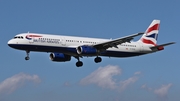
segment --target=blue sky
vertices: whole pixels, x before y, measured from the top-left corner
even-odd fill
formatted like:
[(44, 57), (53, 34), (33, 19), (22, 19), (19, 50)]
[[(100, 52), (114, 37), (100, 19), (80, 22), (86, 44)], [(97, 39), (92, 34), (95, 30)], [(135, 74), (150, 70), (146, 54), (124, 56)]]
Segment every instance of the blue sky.
[[(51, 1), (45, 0), (0, 0), (0, 38), (1, 53), (0, 80), (0, 101), (73, 101), (131, 101), (129, 100), (139, 101), (143, 100), (148, 101), (175, 101), (180, 100), (180, 93), (179, 66), (179, 39), (180, 13), (179, 15), (180, 3), (178, 0), (170, 1), (158, 0), (139, 0), (131, 1), (115, 0), (111, 1), (107, 0), (49, 0)], [(145, 31), (153, 19), (160, 19), (161, 23), (158, 40), (159, 44), (173, 41), (177, 44), (166, 47), (164, 51), (137, 57), (127, 58), (111, 58), (103, 57), (103, 61), (96, 65), (93, 60), (95, 58), (83, 58), (84, 66), (81, 68), (77, 68), (75, 64), (77, 60), (73, 58), (70, 62), (58, 63), (50, 61), (48, 53), (41, 53), (31, 52), (30, 57), (31, 57), (30, 61), (24, 61), (25, 51), (14, 50), (7, 46), (7, 41), (9, 40), (17, 34), (24, 32), (31, 32), (77, 36), (82, 36), (104, 38), (117, 38), (136, 33)], [(105, 74), (105, 78), (101, 76)]]

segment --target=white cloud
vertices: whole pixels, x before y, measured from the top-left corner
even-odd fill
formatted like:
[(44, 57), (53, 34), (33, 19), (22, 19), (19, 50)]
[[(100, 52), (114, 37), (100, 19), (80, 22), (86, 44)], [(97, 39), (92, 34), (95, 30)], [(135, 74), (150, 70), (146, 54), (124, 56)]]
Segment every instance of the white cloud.
[(125, 89), (131, 84), (135, 83), (139, 78), (137, 75), (142, 73), (141, 72), (137, 72), (133, 73), (136, 74), (126, 80), (122, 81), (118, 81), (113, 78), (115, 75), (119, 75), (123, 72), (122, 71), (118, 66), (107, 65), (109, 66), (101, 67), (100, 67), (89, 75), (81, 80), (80, 83), (81, 84), (85, 85), (90, 84), (95, 84), (99, 86), (99, 87), (112, 89), (116, 89), (121, 91)]
[(170, 84), (164, 85), (163, 85), (159, 88), (154, 90), (154, 93), (158, 95), (158, 97), (162, 98), (166, 98), (169, 90), (172, 85), (171, 82)]
[(152, 91), (153, 89), (149, 87), (145, 84), (141, 86), (141, 88), (147, 90), (148, 91)]
[(141, 86), (141, 88), (146, 90), (152, 92), (158, 96), (158, 100), (161, 101), (167, 101), (168, 99), (167, 94), (168, 96), (168, 92), (170, 88), (172, 85), (172, 83), (166, 85), (162, 85), (160, 88), (154, 89), (149, 87), (145, 84)]
[(100, 67), (95, 71), (91, 73), (91, 74), (84, 78), (79, 82), (82, 84), (96, 84), (101, 87), (103, 88), (107, 88), (114, 89), (117, 87), (116, 84), (116, 82), (114, 78), (113, 80), (113, 76), (118, 75), (120, 75), (122, 70), (117, 66), (115, 66), (109, 65), (104, 67)]
[(136, 82), (139, 78), (137, 75), (140, 75), (142, 73), (139, 71), (137, 72), (136, 73), (135, 71), (134, 76), (131, 77), (126, 80), (122, 81), (120, 81), (120, 91), (124, 90), (125, 89), (130, 85)]
[(22, 86), (26, 81), (30, 81), (35, 83), (39, 83), (41, 81), (39, 77), (36, 75), (29, 75), (24, 73), (20, 73), (18, 74), (17, 74), (11, 77), (6, 79), (0, 83), (0, 95), (2, 93), (6, 94), (7, 92), (8, 94), (13, 92), (14, 91), (18, 88)]
[(121, 84), (120, 89), (121, 91), (127, 88), (127, 86), (129, 86), (131, 84), (135, 83), (138, 79), (140, 77), (134, 76), (132, 77), (131, 77), (126, 80), (120, 82), (120, 86)]

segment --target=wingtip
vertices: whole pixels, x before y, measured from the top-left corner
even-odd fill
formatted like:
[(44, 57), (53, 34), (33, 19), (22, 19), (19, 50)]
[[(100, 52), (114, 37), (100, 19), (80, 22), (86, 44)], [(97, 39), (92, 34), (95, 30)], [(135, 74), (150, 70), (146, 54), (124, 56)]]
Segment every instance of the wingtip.
[(176, 44), (176, 42), (170, 42), (170, 44)]

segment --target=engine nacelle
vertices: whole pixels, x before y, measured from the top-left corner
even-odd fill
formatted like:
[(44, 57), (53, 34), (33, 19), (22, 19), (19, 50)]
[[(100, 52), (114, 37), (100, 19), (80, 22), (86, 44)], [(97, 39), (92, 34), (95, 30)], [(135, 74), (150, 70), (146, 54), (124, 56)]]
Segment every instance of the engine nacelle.
[(61, 62), (70, 61), (71, 60), (71, 56), (61, 53), (52, 53), (50, 54), (50, 58), (52, 61)]
[(78, 54), (89, 55), (96, 55), (98, 51), (97, 50), (97, 49), (91, 46), (83, 45), (85, 46), (81, 46), (77, 47), (77, 52)]

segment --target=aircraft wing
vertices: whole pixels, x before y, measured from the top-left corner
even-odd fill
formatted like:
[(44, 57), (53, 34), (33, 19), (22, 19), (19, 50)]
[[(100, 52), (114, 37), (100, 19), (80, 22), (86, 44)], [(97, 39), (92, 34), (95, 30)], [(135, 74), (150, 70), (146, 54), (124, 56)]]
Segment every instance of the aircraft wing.
[(117, 49), (117, 45), (127, 42), (130, 42), (133, 38), (134, 40), (134, 37), (144, 34), (145, 33), (138, 33), (134, 34), (127, 36), (116, 39), (101, 43), (94, 45), (92, 46), (95, 47), (97, 49), (101, 49), (99, 50), (103, 49), (107, 49), (112, 47), (116, 47)]

